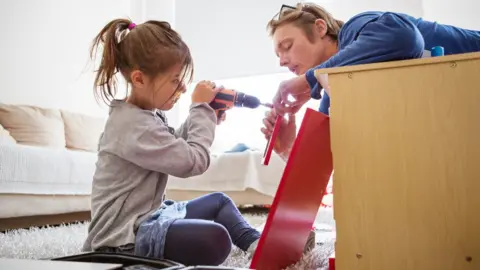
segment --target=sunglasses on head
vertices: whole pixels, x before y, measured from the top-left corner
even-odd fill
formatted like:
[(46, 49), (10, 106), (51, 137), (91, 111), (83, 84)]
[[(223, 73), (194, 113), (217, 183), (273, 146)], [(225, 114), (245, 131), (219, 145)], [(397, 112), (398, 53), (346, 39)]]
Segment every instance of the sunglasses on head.
[(281, 19), (280, 18), (285, 11), (290, 10), (296, 10), (296, 7), (290, 6), (291, 5), (282, 4), (282, 5), (279, 12), (277, 16), (277, 19)]
[(304, 6), (303, 4), (299, 10), (297, 7), (296, 7), (284, 4), (282, 4), (282, 5), (276, 19), (280, 19), (282, 17), (283, 13), (289, 10), (298, 10), (302, 12), (302, 13), (304, 12), (309, 13), (315, 16), (316, 15), (309, 10), (309, 6), (304, 4)]
[(296, 7), (284, 4), (283, 3), (280, 9), (280, 14), (287, 10), (291, 10), (290, 9), (294, 10), (298, 9)]

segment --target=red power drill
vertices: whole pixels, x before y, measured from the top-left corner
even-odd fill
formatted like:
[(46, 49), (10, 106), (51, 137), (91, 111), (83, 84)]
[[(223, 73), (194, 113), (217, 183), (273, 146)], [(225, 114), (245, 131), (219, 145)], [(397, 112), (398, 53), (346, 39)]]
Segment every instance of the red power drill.
[(209, 105), (216, 111), (217, 119), (221, 119), (226, 110), (230, 109), (233, 107), (244, 107), (254, 109), (261, 105), (272, 108), (267, 104), (263, 103), (256, 97), (239, 92), (234, 90), (228, 89), (224, 89), (217, 93), (214, 99)]

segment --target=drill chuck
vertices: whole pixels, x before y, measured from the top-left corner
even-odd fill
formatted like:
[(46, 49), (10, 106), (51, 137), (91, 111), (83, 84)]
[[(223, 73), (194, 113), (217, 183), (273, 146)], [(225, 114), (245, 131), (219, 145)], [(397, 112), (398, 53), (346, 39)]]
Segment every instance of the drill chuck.
[(214, 99), (209, 105), (216, 111), (216, 113), (219, 120), (225, 112), (225, 110), (231, 109), (233, 107), (241, 107), (254, 109), (260, 107), (258, 106), (263, 105), (267, 106), (266, 104), (262, 104), (258, 98), (244, 93), (229, 89), (224, 89), (217, 94)]
[(242, 93), (243, 92), (237, 92), (237, 94), (236, 98), (234, 102), (234, 106), (237, 107), (244, 107), (253, 109), (257, 108), (261, 105), (261, 101), (256, 97)]

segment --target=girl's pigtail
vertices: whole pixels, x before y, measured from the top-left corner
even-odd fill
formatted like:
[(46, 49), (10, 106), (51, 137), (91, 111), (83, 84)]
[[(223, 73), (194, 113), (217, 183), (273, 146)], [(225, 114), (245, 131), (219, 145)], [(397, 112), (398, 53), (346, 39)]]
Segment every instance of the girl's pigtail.
[(116, 19), (107, 24), (94, 39), (91, 47), (90, 54), (91, 59), (95, 61), (99, 47), (103, 47), (101, 58), (98, 69), (96, 73), (94, 84), (94, 93), (97, 100), (101, 99), (108, 105), (115, 98), (117, 90), (117, 83), (115, 75), (119, 69), (119, 58), (121, 57), (119, 47), (119, 37), (133, 23), (126, 19)]

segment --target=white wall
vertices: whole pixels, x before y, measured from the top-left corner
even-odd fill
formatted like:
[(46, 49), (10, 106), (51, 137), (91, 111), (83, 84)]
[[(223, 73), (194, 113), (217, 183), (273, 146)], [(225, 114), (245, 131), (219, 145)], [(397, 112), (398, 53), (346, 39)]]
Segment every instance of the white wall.
[(2, 21), (0, 48), (0, 57), (2, 65), (0, 93), (0, 103), (27, 104), (56, 108), (63, 108), (95, 115), (104, 112), (94, 100), (93, 91), (93, 78), (92, 67), (89, 63), (89, 48), (94, 37), (108, 21), (115, 18), (128, 16), (130, 11), (130, 0), (89, 0), (75, 1), (53, 0), (1, 0), (0, 5), (0, 17)]
[(396, 0), (364, 0), (360, 1), (350, 0), (314, 0), (313, 2), (323, 6), (325, 8), (336, 18), (341, 20), (346, 21), (353, 16), (362, 12), (369, 11), (391, 11), (405, 13), (413, 16), (420, 17), (423, 15), (423, 8), (421, 0), (404, 0), (400, 1)]
[(197, 79), (220, 79), (281, 72), (285, 70), (278, 67), (278, 61), (272, 49), (272, 44), (266, 30), (266, 25), (283, 4), (294, 4), (298, 1), (286, 0), (196, 0), (176, 0), (176, 28), (189, 45), (191, 49), (195, 63), (195, 73)]
[(480, 30), (480, 17), (478, 13), (480, 9), (480, 1), (476, 0), (458, 0), (452, 1), (440, 0), (424, 0), (422, 1), (424, 12), (424, 18), (428, 20), (437, 21), (438, 23), (447, 24), (474, 30)]
[[(252, 0), (176, 0), (175, 22), (176, 28), (191, 47), (195, 62), (197, 79), (220, 79), (253, 76), (282, 72), (286, 70), (279, 67), (278, 60), (273, 52), (273, 44), (266, 31), (266, 24), (279, 10), (282, 4), (294, 5), (299, 1), (291, 0), (264, 0), (260, 1)], [(473, 29), (480, 29), (480, 18), (477, 14), (480, 9), (480, 2), (476, 0), (459, 0), (455, 1), (439, 0), (312, 0), (300, 2), (314, 2), (323, 6), (337, 18), (346, 21), (352, 16), (364, 11), (392, 11), (406, 13), (416, 17), (422, 17), (426, 19)]]
[(175, 24), (175, 0), (130, 0), (130, 7), (131, 19), (138, 24), (138, 23), (142, 23), (148, 20), (161, 20), (169, 22), (173, 27)]
[[(287, 71), (279, 66), (279, 62), (273, 51), (273, 44), (266, 30), (267, 23), (280, 9), (282, 4), (294, 5), (299, 1), (293, 0), (203, 0), (176, 0), (176, 28), (188, 43), (191, 48), (196, 68), (196, 79), (219, 79), (277, 73)], [(388, 10), (408, 13), (415, 16), (422, 16), (422, 1), (415, 0), (311, 0), (327, 8), (336, 18), (345, 20), (360, 12), (370, 10)]]
[[(88, 54), (92, 39), (108, 21), (115, 18), (130, 16), (135, 22), (140, 23), (148, 19), (167, 20), (179, 31), (191, 48), (194, 57), (197, 79), (219, 79), (277, 73), (286, 71), (278, 66), (278, 60), (274, 54), (271, 40), (268, 36), (265, 27), (267, 23), (279, 9), (282, 4), (294, 5), (297, 1), (290, 0), (123, 0), (1, 0), (0, 4), (0, 17), (2, 21), (0, 44), (0, 56), (2, 67), (0, 75), (0, 103), (27, 104), (56, 108), (64, 108), (89, 114), (102, 114), (107, 111), (95, 102), (93, 94), (93, 73)], [(312, 0), (324, 6), (337, 17), (345, 20), (356, 13), (367, 10), (390, 10), (408, 13), (415, 16), (423, 16), (427, 19), (474, 29), (480, 29), (480, 20), (475, 11), (480, 9), (480, 2), (473, 0), (441, 1), (425, 0)]]

